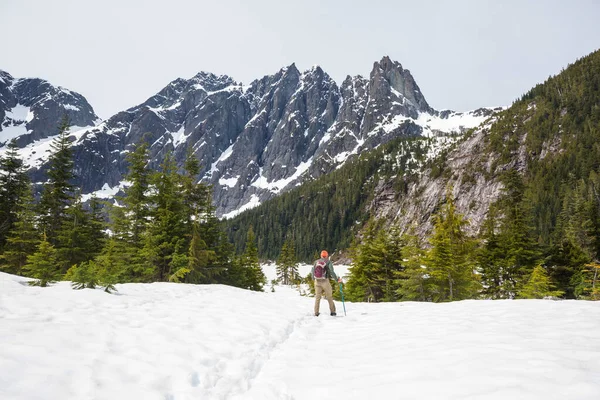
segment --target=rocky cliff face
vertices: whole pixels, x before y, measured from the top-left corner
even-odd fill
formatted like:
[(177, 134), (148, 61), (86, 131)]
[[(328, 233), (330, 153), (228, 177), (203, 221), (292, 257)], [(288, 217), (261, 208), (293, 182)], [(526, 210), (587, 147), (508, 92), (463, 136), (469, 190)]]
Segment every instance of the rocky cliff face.
[(67, 116), (74, 129), (93, 126), (98, 119), (91, 106), (83, 96), (64, 88), (55, 86), (42, 79), (15, 79), (8, 73), (0, 70), (0, 147), (4, 145), (15, 137), (20, 147), (24, 147), (38, 141), (56, 135), (62, 118)]
[[(218, 216), (231, 216), (264, 201), (309, 179), (328, 173), (354, 156), (399, 136), (424, 135), (428, 136), (462, 132), (481, 123), (491, 114), (493, 110), (482, 109), (469, 113), (433, 110), (428, 104), (411, 74), (398, 63), (385, 57), (374, 64), (369, 78), (348, 76), (340, 86), (318, 66), (302, 72), (293, 64), (247, 85), (242, 85), (231, 78), (202, 72), (189, 79), (177, 79), (143, 103), (115, 115), (98, 125), (74, 133), (75, 162), (79, 181), (84, 193), (99, 191), (114, 194), (121, 183), (127, 167), (125, 157), (132, 145), (143, 139), (149, 142), (152, 167), (157, 166), (167, 151), (173, 151), (177, 160), (181, 165), (187, 151), (192, 151), (203, 167), (201, 179), (213, 185)], [(21, 145), (32, 146), (32, 142), (20, 137)]]
[(375, 218), (385, 220), (387, 225), (396, 225), (404, 232), (411, 231), (421, 237), (427, 237), (433, 230), (433, 216), (450, 189), (459, 213), (463, 214), (470, 223), (464, 228), (471, 235), (478, 234), (491, 204), (499, 198), (503, 186), (498, 177), (501, 171), (508, 169), (515, 169), (521, 173), (526, 167), (523, 143), (518, 148), (513, 159), (507, 164), (498, 164), (499, 155), (487, 149), (486, 137), (497, 117), (492, 117), (464, 140), (459, 141), (455, 148), (447, 152), (440, 165), (441, 172), (434, 172), (432, 168), (420, 170), (418, 179), (410, 184), (406, 193), (399, 193), (394, 190), (392, 181), (380, 181), (369, 209)]

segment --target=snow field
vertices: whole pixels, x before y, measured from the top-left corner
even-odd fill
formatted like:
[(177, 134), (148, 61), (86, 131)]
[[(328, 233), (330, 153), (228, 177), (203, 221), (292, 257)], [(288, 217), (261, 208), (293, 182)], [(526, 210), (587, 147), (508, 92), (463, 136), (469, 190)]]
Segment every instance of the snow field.
[(327, 315), (327, 303), (323, 299), (321, 317), (312, 316), (313, 298), (303, 297), (288, 287), (276, 287), (276, 292), (257, 293), (219, 285), (190, 285), (166, 283), (117, 285), (118, 295), (109, 295), (98, 290), (73, 291), (66, 281), (45, 289), (24, 285), (25, 278), (0, 273), (0, 399), (146, 399), (169, 400), (206, 399), (318, 399), (325, 398), (362, 399), (378, 395), (398, 399), (600, 399), (600, 303), (577, 301), (465, 301), (442, 304), (416, 303), (346, 304), (348, 315), (344, 317), (341, 303), (337, 303), (338, 318)]

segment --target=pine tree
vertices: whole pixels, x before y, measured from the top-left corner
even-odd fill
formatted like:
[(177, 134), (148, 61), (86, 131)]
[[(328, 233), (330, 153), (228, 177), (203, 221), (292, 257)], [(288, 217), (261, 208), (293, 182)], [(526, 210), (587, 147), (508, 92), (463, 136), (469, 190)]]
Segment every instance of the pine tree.
[(502, 180), (504, 184), (503, 194), (498, 203), (499, 211), (505, 215), (500, 223), (498, 237), (499, 253), (504, 255), (497, 261), (502, 263), (501, 269), (502, 275), (500, 279), (502, 283), (498, 296), (502, 298), (514, 298), (518, 287), (530, 274), (540, 257), (539, 247), (530, 223), (530, 207), (525, 197), (525, 186), (522, 176), (515, 170), (510, 169), (505, 173)]
[(252, 226), (248, 231), (245, 251), (241, 258), (241, 262), (244, 269), (244, 273), (245, 277), (243, 287), (252, 290), (259, 291), (263, 291), (263, 287), (266, 283), (266, 278), (259, 264), (258, 251), (256, 243), (256, 238)]
[(402, 249), (402, 255), (404, 270), (398, 273), (400, 286), (397, 292), (401, 300), (408, 301), (431, 301), (433, 292), (432, 288), (432, 284), (425, 265), (425, 251), (419, 237), (413, 233), (405, 235), (403, 238), (404, 245)]
[(398, 279), (398, 274), (403, 271), (401, 252), (402, 244), (397, 230), (392, 228), (389, 234), (381, 227), (381, 221), (372, 221), (366, 229), (361, 242), (352, 248), (353, 261), (348, 282), (346, 286), (349, 300), (359, 301), (363, 300), (374, 301), (398, 301), (398, 291), (400, 283)]
[(506, 263), (504, 258), (505, 252), (500, 246), (498, 234), (498, 221), (497, 216), (498, 212), (495, 206), (491, 205), (489, 209), (487, 216), (483, 223), (481, 239), (483, 243), (478, 253), (477, 257), (478, 267), (481, 274), (481, 281), (483, 289), (482, 294), (485, 298), (496, 299), (505, 297), (503, 290), (503, 280), (506, 278), (505, 273)]
[(24, 163), (20, 158), (17, 151), (19, 149), (14, 138), (8, 145), (4, 156), (0, 158), (0, 254), (6, 243), (6, 238), (13, 229), (18, 218), (18, 214), (23, 205), (22, 198), (31, 192), (31, 184), (28, 176), (26, 172), (26, 167)]
[(593, 300), (600, 300), (600, 263), (596, 262), (592, 262), (584, 265), (580, 272), (574, 276), (575, 291), (575, 295), (579, 298)]
[(206, 244), (200, 235), (199, 221), (194, 221), (192, 227), (192, 238), (189, 247), (187, 260), (188, 260), (187, 268), (189, 271), (189, 275), (186, 282), (193, 283), (211, 283), (221, 270), (223, 269), (212, 267), (211, 266), (216, 257), (214, 250), (209, 250)]
[(290, 236), (286, 241), (282, 247), (276, 270), (278, 279), (283, 285), (290, 285), (297, 281), (299, 277), (298, 272), (298, 265), (295, 253), (295, 249), (293, 240)]
[(172, 273), (176, 271), (171, 264), (174, 258), (183, 263), (177, 267), (187, 264), (187, 260), (183, 261), (178, 255), (185, 256), (187, 249), (185, 224), (186, 218), (184, 205), (180, 193), (181, 189), (179, 177), (172, 153), (168, 152), (160, 167), (160, 171), (152, 176), (155, 189), (155, 194), (152, 201), (156, 205), (152, 213), (152, 221), (149, 227), (144, 251), (147, 256), (151, 258), (158, 274), (157, 279), (161, 281), (166, 281)]
[(33, 196), (31, 192), (27, 191), (19, 200), (19, 205), (15, 223), (12, 230), (9, 233), (3, 254), (0, 257), (0, 268), (9, 273), (20, 274), (24, 272), (22, 268), (26, 265), (28, 256), (34, 254), (40, 242), (41, 237), (36, 225), (36, 221), (35, 206), (33, 202)]
[(128, 174), (125, 179), (132, 184), (125, 189), (125, 195), (122, 201), (125, 206), (125, 216), (129, 219), (131, 244), (136, 247), (141, 248), (141, 237), (146, 230), (147, 223), (150, 216), (150, 200), (148, 194), (150, 187), (150, 171), (148, 167), (148, 147), (146, 142), (142, 141), (134, 146), (133, 151), (127, 155), (127, 160), (129, 164)]
[(477, 292), (479, 288), (478, 279), (474, 272), (474, 265), (473, 258), (475, 245), (474, 241), (466, 236), (464, 229), (467, 222), (462, 215), (457, 213), (453, 197), (449, 188), (446, 198), (446, 203), (442, 206), (440, 213), (436, 215), (433, 235), (430, 239), (431, 248), (427, 256), (427, 269), (435, 288), (433, 296), (433, 301), (451, 301), (472, 298)]
[[(146, 142), (142, 141), (134, 146), (134, 150), (127, 155), (127, 160), (129, 164), (128, 171), (125, 180), (131, 184), (126, 187), (124, 197), (116, 199), (116, 203), (110, 207), (110, 220), (109, 229), (112, 233), (110, 238), (101, 255), (104, 261), (103, 268), (111, 271), (109, 275), (116, 278), (119, 282), (149, 282), (156, 278), (157, 272), (151, 260), (152, 254), (146, 254), (142, 251), (147, 243), (147, 226), (150, 219), (151, 200), (149, 196), (150, 186), (150, 171), (148, 167), (148, 148)], [(146, 252), (152, 252), (151, 248)]]
[(47, 236), (49, 242), (54, 245), (59, 247), (63, 247), (59, 242), (58, 237), (58, 233), (67, 218), (67, 210), (74, 200), (72, 179), (74, 179), (72, 151), (68, 134), (69, 122), (66, 117), (62, 120), (58, 135), (51, 144), (51, 154), (48, 161), (48, 180), (43, 189), (40, 202), (40, 228)]
[[(91, 260), (99, 254), (104, 240), (102, 229), (102, 222), (97, 220), (98, 215), (92, 216), (89, 212), (85, 210), (81, 201), (81, 197), (77, 196), (72, 204), (66, 211), (66, 217), (62, 225), (57, 232), (57, 241), (61, 244), (57, 249), (57, 258), (63, 272), (65, 272), (74, 265)], [(92, 202), (91, 207), (98, 208), (97, 202)], [(98, 209), (93, 211), (97, 213)]]
[(44, 236), (44, 238), (39, 245), (36, 252), (27, 258), (27, 262), (23, 269), (28, 275), (36, 280), (29, 283), (32, 285), (44, 287), (60, 279), (63, 274), (62, 273), (57, 261), (56, 249), (48, 241)]
[(73, 288), (78, 290), (86, 288), (95, 289), (99, 284), (99, 276), (98, 265), (93, 261), (86, 261), (76, 265), (74, 265), (70, 268), (65, 277), (66, 280), (70, 280)]
[(558, 297), (562, 295), (563, 291), (553, 290), (551, 280), (543, 266), (539, 265), (534, 268), (534, 269), (526, 284), (518, 291), (518, 297), (524, 299), (541, 299), (547, 297)]

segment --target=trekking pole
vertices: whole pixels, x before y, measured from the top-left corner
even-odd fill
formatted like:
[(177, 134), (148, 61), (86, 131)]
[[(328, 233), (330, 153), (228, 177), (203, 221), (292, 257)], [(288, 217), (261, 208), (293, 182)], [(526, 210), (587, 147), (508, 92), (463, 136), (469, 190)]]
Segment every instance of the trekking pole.
[(339, 287), (342, 300), (343, 307), (344, 311), (344, 315), (346, 316), (346, 311), (345, 307), (344, 296), (342, 286), (342, 282), (339, 282)]

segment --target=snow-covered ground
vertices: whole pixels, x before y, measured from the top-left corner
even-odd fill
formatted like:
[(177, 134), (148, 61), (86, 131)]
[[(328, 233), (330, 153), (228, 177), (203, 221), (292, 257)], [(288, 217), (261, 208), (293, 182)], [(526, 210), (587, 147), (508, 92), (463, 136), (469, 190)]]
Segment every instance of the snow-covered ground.
[(346, 304), (347, 317), (312, 316), (313, 299), (299, 296), (293, 288), (277, 287), (275, 292), (257, 293), (219, 285), (207, 286), (162, 283), (118, 285), (119, 295), (110, 295), (97, 290), (74, 291), (64, 282), (48, 288), (28, 287), (22, 278), (0, 273), (0, 399), (111, 399), (177, 400), (186, 399), (360, 399), (371, 398), (416, 399), (600, 399), (600, 303), (577, 301), (466, 301), (443, 304), (403, 303), (387, 304)]

